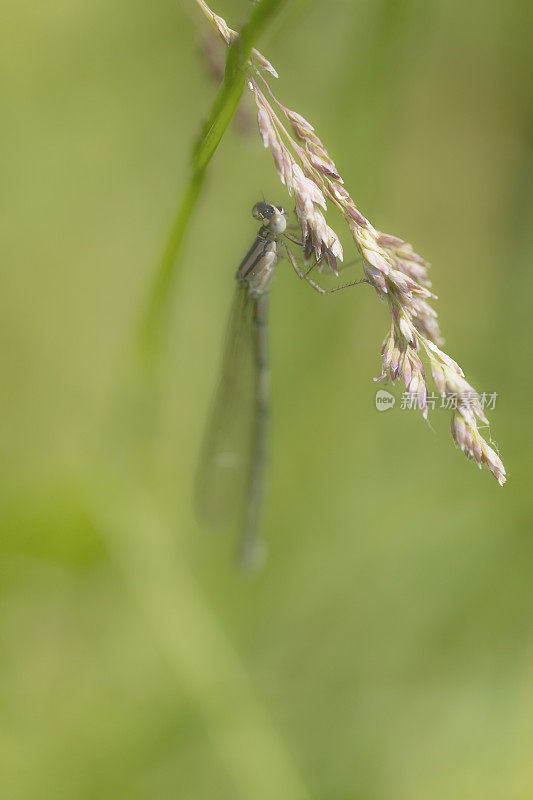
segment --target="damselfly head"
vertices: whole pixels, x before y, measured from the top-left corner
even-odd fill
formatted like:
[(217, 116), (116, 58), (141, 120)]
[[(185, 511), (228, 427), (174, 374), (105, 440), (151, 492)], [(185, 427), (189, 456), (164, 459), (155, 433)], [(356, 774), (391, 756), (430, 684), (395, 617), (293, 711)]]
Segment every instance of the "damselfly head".
[(287, 224), (287, 214), (281, 206), (275, 206), (266, 202), (262, 201), (255, 204), (251, 212), (255, 218), (261, 221), (263, 226), (270, 229), (273, 233), (280, 234), (285, 232)]

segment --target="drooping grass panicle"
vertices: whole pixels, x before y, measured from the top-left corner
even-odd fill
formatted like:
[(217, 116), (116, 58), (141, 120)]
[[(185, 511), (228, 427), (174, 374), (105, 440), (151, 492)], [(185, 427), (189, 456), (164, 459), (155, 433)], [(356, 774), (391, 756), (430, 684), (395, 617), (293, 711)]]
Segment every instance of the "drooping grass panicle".
[[(343, 250), (338, 236), (326, 222), (327, 202), (332, 203), (340, 212), (349, 227), (355, 245), (361, 256), (366, 279), (374, 288), (379, 298), (388, 304), (392, 326), (382, 345), (382, 369), (377, 381), (402, 380), (408, 394), (426, 419), (428, 412), (427, 378), (421, 356), (429, 363), (433, 383), (443, 398), (454, 398), (455, 404), (452, 415), (452, 436), (457, 446), (480, 466), (485, 464), (502, 486), (506, 481), (506, 473), (501, 459), (479, 432), (478, 423), (488, 424), (478, 394), (467, 381), (459, 365), (440, 348), (445, 343), (440, 333), (436, 312), (428, 301), (435, 300), (428, 274), (429, 263), (415, 252), (410, 244), (395, 236), (377, 231), (357, 208), (336, 166), (314, 128), (302, 115), (286, 107), (277, 99), (265, 77), (265, 72), (278, 78), (278, 73), (266, 58), (254, 49), (249, 64), (248, 86), (257, 104), (259, 130), (264, 146), (270, 150), (279, 177), (293, 198), (301, 231), (304, 253), (307, 260), (313, 256), (337, 272), (338, 261), (343, 259)], [(228, 46), (237, 35), (220, 16), (214, 14), (203, 0), (196, 0)]]

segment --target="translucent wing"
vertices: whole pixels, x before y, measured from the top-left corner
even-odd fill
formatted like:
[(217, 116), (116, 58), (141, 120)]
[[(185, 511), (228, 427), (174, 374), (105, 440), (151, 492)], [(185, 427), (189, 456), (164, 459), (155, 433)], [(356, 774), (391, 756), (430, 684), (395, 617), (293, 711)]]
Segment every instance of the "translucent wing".
[(197, 507), (210, 523), (219, 525), (236, 520), (241, 513), (246, 489), (247, 475), (253, 436), (255, 359), (254, 354), (255, 302), (248, 299), (246, 286), (239, 284), (235, 293), (226, 334), (221, 372), (202, 448), (196, 486)]

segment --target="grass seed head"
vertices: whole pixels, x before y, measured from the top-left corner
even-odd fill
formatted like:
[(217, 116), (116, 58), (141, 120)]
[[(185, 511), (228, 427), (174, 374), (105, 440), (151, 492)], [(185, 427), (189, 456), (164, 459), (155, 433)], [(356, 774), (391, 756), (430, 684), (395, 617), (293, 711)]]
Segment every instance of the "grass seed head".
[[(484, 463), (502, 486), (507, 477), (501, 459), (479, 433), (477, 420), (487, 423), (478, 395), (466, 380), (460, 366), (440, 348), (444, 342), (439, 329), (436, 312), (428, 301), (437, 298), (429, 291), (428, 262), (414, 251), (411, 245), (398, 237), (376, 230), (358, 209), (343, 183), (342, 177), (313, 126), (299, 113), (286, 107), (277, 99), (262, 72), (278, 77), (278, 73), (266, 58), (254, 49), (249, 67), (248, 87), (253, 94), (258, 110), (258, 126), (263, 145), (271, 151), (278, 176), (294, 200), (305, 258), (321, 259), (336, 273), (338, 261), (343, 259), (343, 250), (337, 233), (326, 223), (327, 201), (334, 205), (347, 223), (355, 245), (362, 258), (364, 274), (380, 299), (387, 302), (391, 318), (391, 330), (382, 345), (382, 370), (378, 380), (395, 382), (401, 376), (409, 394), (425, 418), (428, 414), (426, 377), (420, 353), (429, 360), (433, 382), (443, 398), (458, 398), (452, 416), (452, 435), (457, 446), (480, 466)], [(196, 0), (228, 46), (237, 35), (222, 18), (212, 12), (203, 0)]]

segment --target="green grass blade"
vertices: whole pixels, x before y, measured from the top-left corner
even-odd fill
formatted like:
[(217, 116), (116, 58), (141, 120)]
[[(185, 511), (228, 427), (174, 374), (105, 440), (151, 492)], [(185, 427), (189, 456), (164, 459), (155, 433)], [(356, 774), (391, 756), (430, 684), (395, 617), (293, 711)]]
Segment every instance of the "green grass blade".
[(179, 263), (178, 258), (188, 225), (196, 206), (201, 191), (206, 170), (235, 112), (246, 83), (246, 66), (256, 42), (267, 25), (284, 4), (284, 0), (264, 0), (252, 12), (249, 22), (243, 28), (241, 34), (230, 46), (227, 55), (224, 79), (214, 100), (208, 121), (204, 126), (200, 140), (194, 151), (192, 162), (192, 174), (181, 201), (157, 270), (142, 321), (141, 334), (141, 352), (151, 361), (159, 346), (163, 324), (171, 293), (175, 287)]

